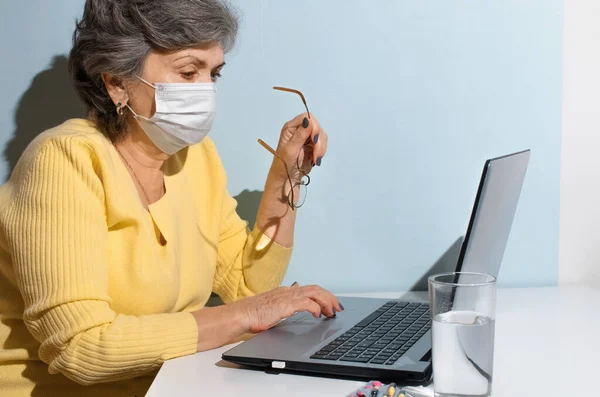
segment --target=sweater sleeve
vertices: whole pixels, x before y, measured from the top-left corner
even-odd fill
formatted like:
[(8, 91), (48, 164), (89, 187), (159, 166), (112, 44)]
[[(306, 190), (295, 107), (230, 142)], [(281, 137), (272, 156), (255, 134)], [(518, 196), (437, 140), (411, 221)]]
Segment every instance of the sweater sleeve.
[[(236, 211), (237, 202), (229, 193), (224, 182), (222, 193), (221, 228), (218, 249), (218, 258), (213, 290), (227, 303), (279, 287), (286, 273), (292, 253), (292, 248), (283, 247), (265, 235), (261, 229), (256, 226), (251, 232), (248, 227), (248, 223), (240, 218)], [(223, 176), (223, 180), (226, 180), (225, 173), (213, 143), (209, 142), (213, 155), (212, 162)]]
[(7, 224), (7, 235), (12, 252), (17, 282), (24, 299), (24, 322), (31, 333), (40, 343), (39, 358), (49, 365), (49, 373), (61, 373), (74, 381), (84, 385), (132, 378), (158, 369), (166, 359), (196, 353), (197, 325), (191, 313), (177, 313), (134, 316), (117, 313), (111, 309), (111, 301), (108, 294), (107, 229), (103, 189), (97, 156), (84, 137), (62, 136), (48, 141), (24, 155), (24, 169), (13, 182), (16, 192)]

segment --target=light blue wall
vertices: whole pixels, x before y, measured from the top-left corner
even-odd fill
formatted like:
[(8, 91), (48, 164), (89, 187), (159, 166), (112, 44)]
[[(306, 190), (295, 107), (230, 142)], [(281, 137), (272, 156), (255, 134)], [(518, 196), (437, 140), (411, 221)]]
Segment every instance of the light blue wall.
[[(29, 89), (35, 76), (51, 66), (54, 56), (67, 54), (70, 48), (75, 18), (81, 14), (84, 2), (80, 0), (62, 0), (58, 2), (51, 2), (44, 0), (29, 0), (25, 1), (5, 1), (0, 4), (0, 46), (3, 52), (0, 68), (1, 89), (0, 96), (0, 184), (5, 180), (9, 167), (3, 156), (5, 147), (14, 137), (16, 126), (15, 119), (17, 110), (22, 97)], [(49, 92), (47, 96), (47, 104), (60, 102), (61, 98)], [(31, 110), (25, 117), (35, 118), (40, 116)]]
[[(304, 91), (310, 107), (330, 136), (330, 148), (321, 168), (314, 171), (307, 203), (299, 212), (295, 253), (285, 282), (318, 283), (335, 291), (400, 290), (411, 285), (465, 229), (484, 159), (531, 147), (531, 163), (500, 278), (503, 285), (555, 285), (558, 272), (559, 187), (561, 128), (562, 0), (447, 1), (281, 0), (236, 0), (244, 15), (239, 44), (230, 56), (219, 89), (219, 117), (213, 136), (228, 171), (231, 194), (261, 189), (271, 156), (255, 142), (259, 137), (275, 145), (281, 125), (304, 109), (298, 98), (271, 90), (272, 85), (287, 85)], [(4, 90), (0, 98), (0, 150), (14, 132), (13, 111), (34, 76), (46, 67), (54, 55), (67, 53), (75, 15), (81, 11), (83, 0), (60, 1), (60, 6), (42, 0), (2, 4), (2, 48), (8, 49), (0, 68)], [(7, 171), (0, 163), (0, 178)]]

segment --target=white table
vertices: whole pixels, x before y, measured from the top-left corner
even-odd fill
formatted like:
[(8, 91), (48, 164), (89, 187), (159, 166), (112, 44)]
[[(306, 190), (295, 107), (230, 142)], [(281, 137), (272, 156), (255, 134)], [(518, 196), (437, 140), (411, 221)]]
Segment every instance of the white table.
[[(598, 392), (590, 386), (600, 374), (600, 291), (585, 287), (561, 287), (554, 288), (499, 289), (497, 305), (495, 359), (493, 390), (493, 397), (532, 397), (565, 396), (574, 397), (594, 395)], [(360, 386), (360, 382), (284, 374), (274, 375), (254, 370), (242, 369), (235, 365), (221, 361), (221, 354), (233, 346), (222, 348), (172, 360), (165, 363), (148, 392), (147, 397), (169, 396), (280, 396), (343, 397)], [(398, 298), (401, 294), (395, 293), (384, 294), (378, 293), (365, 296), (392, 298)]]

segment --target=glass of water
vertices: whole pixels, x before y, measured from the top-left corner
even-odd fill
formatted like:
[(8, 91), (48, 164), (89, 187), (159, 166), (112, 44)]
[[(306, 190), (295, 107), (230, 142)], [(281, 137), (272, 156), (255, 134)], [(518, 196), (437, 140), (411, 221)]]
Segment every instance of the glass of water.
[(492, 392), (496, 295), (496, 278), (490, 275), (478, 273), (458, 272), (440, 274), (429, 277), (430, 310), (432, 318), (433, 382), (436, 397), (490, 397)]

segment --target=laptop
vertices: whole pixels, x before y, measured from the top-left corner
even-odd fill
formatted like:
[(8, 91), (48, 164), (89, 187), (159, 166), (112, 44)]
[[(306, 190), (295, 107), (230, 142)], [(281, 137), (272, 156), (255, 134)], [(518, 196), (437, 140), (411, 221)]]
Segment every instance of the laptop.
[[(309, 313), (297, 313), (274, 327), (261, 333), (222, 354), (224, 360), (245, 366), (269, 370), (367, 380), (373, 379), (407, 383), (427, 383), (432, 376), (430, 316), (427, 300), (416, 301), (347, 297), (338, 297), (346, 309), (335, 318), (316, 319)], [(484, 167), (467, 230), (458, 257), (448, 270), (478, 272), (498, 276), (529, 162), (530, 149), (485, 161)]]

